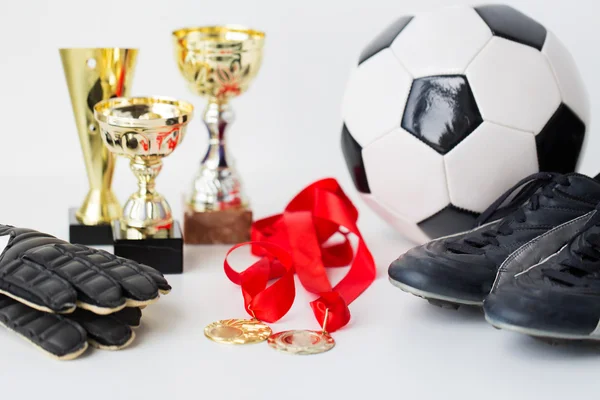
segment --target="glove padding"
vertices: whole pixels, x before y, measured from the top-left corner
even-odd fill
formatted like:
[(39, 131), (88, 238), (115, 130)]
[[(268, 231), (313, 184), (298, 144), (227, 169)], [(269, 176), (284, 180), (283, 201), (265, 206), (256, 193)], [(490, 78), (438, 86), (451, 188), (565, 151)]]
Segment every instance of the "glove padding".
[(130, 345), (136, 336), (130, 327), (140, 326), (141, 308), (159, 299), (159, 293), (167, 294), (171, 288), (162, 274), (150, 267), (115, 256), (107, 252), (69, 243), (36, 231), (0, 225), (0, 238), (9, 236), (7, 246), (0, 252), (0, 322), (55, 358), (66, 360), (73, 359), (84, 353), (90, 343), (94, 347), (111, 350), (117, 350)]
[(136, 307), (148, 305), (157, 300), (160, 293), (167, 294), (171, 289), (163, 275), (151, 267), (129, 260), (115, 256), (107, 252), (69, 243), (46, 234), (31, 230), (0, 225), (0, 237), (10, 235), (9, 243), (0, 255), (0, 293), (41, 311), (59, 313), (71, 313), (78, 307), (103, 315), (114, 313), (126, 307)]

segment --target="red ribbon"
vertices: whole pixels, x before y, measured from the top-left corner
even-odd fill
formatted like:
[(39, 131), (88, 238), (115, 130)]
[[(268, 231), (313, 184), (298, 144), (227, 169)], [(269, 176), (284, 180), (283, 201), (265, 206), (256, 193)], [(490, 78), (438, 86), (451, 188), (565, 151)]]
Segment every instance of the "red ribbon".
[[(298, 274), (300, 281), (305, 289), (321, 296), (310, 304), (316, 318), (321, 326), (332, 332), (346, 325), (350, 319), (348, 305), (370, 286), (376, 275), (375, 263), (357, 227), (358, 212), (334, 178), (319, 180), (305, 188), (288, 204), (283, 213), (253, 222), (251, 235), (252, 241), (236, 245), (228, 252), (224, 262), (225, 273), (231, 281), (241, 286), (246, 309), (250, 315), (266, 322), (275, 322), (285, 315), (292, 306), (295, 296), (294, 273)], [(229, 254), (238, 248), (250, 244), (252, 254), (263, 257), (241, 273), (234, 271), (228, 261)], [(348, 274), (333, 288), (324, 268), (345, 266), (351, 264)], [(330, 246), (327, 242), (337, 233), (343, 234), (344, 241)], [(349, 233), (358, 237), (358, 245), (355, 253), (348, 237)], [(269, 280), (277, 278), (275, 282), (267, 287)]]

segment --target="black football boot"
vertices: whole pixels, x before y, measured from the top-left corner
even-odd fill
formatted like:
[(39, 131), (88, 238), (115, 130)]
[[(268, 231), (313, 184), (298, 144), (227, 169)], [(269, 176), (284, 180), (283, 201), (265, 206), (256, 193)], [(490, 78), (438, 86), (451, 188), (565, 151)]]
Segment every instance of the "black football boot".
[(482, 305), (497, 276), (506, 279), (518, 273), (558, 250), (580, 229), (584, 226), (600, 199), (600, 177), (593, 179), (577, 173), (562, 175), (551, 173), (536, 173), (522, 180), (503, 195), (478, 218), (475, 229), (431, 241), (424, 245), (413, 248), (393, 262), (389, 268), (389, 276), (391, 283), (405, 291), (429, 300), (433, 304), (455, 308), (459, 305)]
[(600, 205), (584, 228), (577, 234), (557, 253), (517, 274), (513, 278), (498, 282), (484, 303), (484, 309), (488, 322), (497, 327), (511, 330), (534, 336), (556, 339), (585, 339), (600, 340)]

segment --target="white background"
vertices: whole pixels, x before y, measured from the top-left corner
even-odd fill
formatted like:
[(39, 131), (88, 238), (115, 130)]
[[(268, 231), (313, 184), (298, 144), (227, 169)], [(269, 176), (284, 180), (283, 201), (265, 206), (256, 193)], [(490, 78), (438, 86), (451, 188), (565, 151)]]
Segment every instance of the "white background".
[[(230, 23), (244, 24), (268, 33), (263, 66), (250, 91), (232, 104), (238, 114), (229, 141), (257, 217), (280, 212), (289, 199), (306, 184), (326, 176), (336, 177), (361, 209), (361, 227), (377, 260), (380, 275), (372, 287), (352, 305), (353, 323), (334, 335), (339, 345), (329, 354), (311, 357), (294, 357), (275, 353), (264, 344), (240, 348), (221, 347), (203, 338), (202, 327), (215, 319), (244, 316), (239, 290), (227, 281), (220, 267), (226, 246), (187, 248), (185, 275), (171, 278), (174, 292), (146, 311), (136, 346), (120, 353), (92, 352), (78, 361), (63, 364), (47, 359), (10, 333), (0, 331), (0, 387), (5, 398), (25, 392), (25, 398), (223, 398), (369, 398), (373, 397), (487, 399), (577, 398), (579, 394), (597, 392), (599, 350), (581, 346), (551, 347), (528, 338), (497, 331), (486, 325), (478, 311), (444, 311), (399, 291), (387, 283), (386, 266), (410, 245), (358, 202), (340, 152), (340, 105), (346, 80), (363, 46), (397, 16), (441, 6), (468, 2), (455, 0), (283, 1), (194, 0), (132, 1), (2, 1), (0, 15), (0, 109), (2, 113), (0, 156), (0, 222), (35, 228), (67, 238), (67, 207), (80, 204), (88, 188), (58, 51), (58, 47), (136, 47), (141, 48), (132, 93), (166, 95), (192, 101), (198, 109), (183, 145), (166, 162), (157, 184), (180, 216), (181, 199), (206, 148), (206, 133), (199, 117), (205, 102), (188, 92), (173, 59), (171, 31), (182, 26)], [(593, 118), (600, 114), (597, 1), (512, 0), (507, 2), (543, 23), (571, 49), (590, 92)], [(301, 290), (294, 308), (274, 329), (317, 328)], [(597, 149), (600, 145), (593, 123), (581, 166), (582, 172), (596, 175), (600, 167)], [(120, 159), (113, 186), (122, 202), (134, 189), (134, 180), (125, 161)]]

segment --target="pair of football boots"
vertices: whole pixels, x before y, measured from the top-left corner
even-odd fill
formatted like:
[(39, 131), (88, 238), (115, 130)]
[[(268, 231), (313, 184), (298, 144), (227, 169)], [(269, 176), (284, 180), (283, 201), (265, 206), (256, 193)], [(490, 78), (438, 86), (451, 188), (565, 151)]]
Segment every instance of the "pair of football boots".
[(534, 336), (558, 339), (600, 339), (600, 175), (593, 179), (577, 173), (563, 175), (550, 173), (537, 173), (524, 179), (502, 196), (480, 216), (473, 230), (438, 239), (410, 250), (391, 264), (389, 274), (391, 283), (405, 291), (426, 299), (435, 304), (456, 308), (461, 305), (483, 306), (486, 320), (494, 326)]

